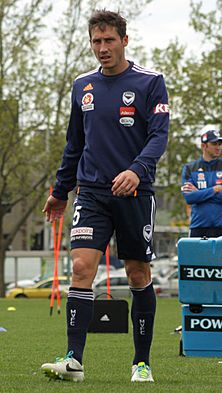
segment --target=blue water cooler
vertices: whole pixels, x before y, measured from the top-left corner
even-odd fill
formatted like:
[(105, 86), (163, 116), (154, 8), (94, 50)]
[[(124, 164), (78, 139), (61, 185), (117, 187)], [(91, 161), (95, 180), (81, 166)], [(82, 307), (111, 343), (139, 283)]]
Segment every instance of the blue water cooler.
[(181, 238), (178, 243), (179, 295), (179, 300), (182, 304), (182, 354), (186, 356), (215, 357), (222, 357), (222, 237), (217, 238)]

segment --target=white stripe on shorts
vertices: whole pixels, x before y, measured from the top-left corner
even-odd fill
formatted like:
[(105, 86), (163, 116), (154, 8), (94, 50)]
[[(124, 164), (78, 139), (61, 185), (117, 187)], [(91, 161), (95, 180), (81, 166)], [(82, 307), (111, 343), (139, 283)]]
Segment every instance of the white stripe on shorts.
[(151, 231), (152, 233), (151, 238), (153, 237), (154, 223), (155, 218), (156, 204), (154, 196), (151, 196)]

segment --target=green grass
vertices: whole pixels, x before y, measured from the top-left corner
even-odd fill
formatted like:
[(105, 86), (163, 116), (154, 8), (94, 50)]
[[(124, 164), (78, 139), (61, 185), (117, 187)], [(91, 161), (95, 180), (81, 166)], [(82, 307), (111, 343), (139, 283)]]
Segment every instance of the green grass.
[[(85, 374), (85, 380), (81, 385), (62, 381), (50, 381), (41, 374), (40, 367), (42, 363), (54, 360), (56, 356), (65, 355), (66, 347), (65, 300), (62, 301), (62, 314), (58, 315), (55, 308), (53, 316), (49, 317), (49, 300), (26, 300), (22, 299), (14, 300), (0, 299), (0, 326), (6, 328), (8, 332), (0, 333), (0, 393), (68, 393), (72, 392), (85, 393), (125, 393), (148, 392), (175, 393), (180, 392), (191, 393), (206, 392), (217, 393), (222, 392), (222, 364), (218, 363), (220, 359), (216, 358), (191, 358), (179, 356), (179, 335), (173, 333), (175, 327), (181, 324), (181, 310), (177, 299), (171, 299), (159, 298), (155, 326), (155, 334), (152, 349), (151, 361), (155, 384), (131, 384), (130, 379), (131, 364), (133, 352), (131, 322), (129, 334), (98, 334), (92, 333), (88, 334), (84, 358)], [(16, 306), (16, 311), (6, 311), (9, 306)]]

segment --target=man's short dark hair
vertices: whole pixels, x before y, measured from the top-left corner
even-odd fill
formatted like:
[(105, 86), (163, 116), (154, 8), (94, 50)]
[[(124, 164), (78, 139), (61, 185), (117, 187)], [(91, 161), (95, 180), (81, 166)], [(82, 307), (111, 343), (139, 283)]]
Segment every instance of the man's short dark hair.
[(90, 40), (91, 38), (91, 33), (93, 28), (98, 27), (102, 31), (104, 31), (107, 25), (115, 27), (117, 32), (122, 40), (125, 37), (126, 33), (126, 20), (118, 13), (110, 11), (104, 9), (102, 10), (96, 10), (89, 20), (88, 25)]

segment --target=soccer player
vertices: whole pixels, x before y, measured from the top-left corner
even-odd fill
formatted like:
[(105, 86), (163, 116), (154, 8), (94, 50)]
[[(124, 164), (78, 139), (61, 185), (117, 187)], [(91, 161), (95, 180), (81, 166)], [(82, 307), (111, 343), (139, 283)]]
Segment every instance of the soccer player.
[(213, 130), (209, 130), (201, 136), (201, 141), (202, 157), (197, 160), (185, 165), (182, 172), (182, 185), (181, 189), (187, 204), (191, 205), (190, 237), (217, 237), (222, 236), (222, 218), (221, 214), (222, 202), (222, 161), (221, 157), (222, 143), (222, 137), (219, 132)]
[(82, 363), (87, 331), (93, 312), (93, 298), (92, 284), (101, 258), (115, 229), (117, 240), (118, 258), (125, 260), (125, 268), (133, 298), (131, 311), (135, 352), (132, 364), (132, 373), (131, 380), (140, 382), (153, 381), (150, 365), (149, 356), (153, 332), (156, 301), (151, 278), (150, 263), (153, 253), (153, 233), (155, 213), (155, 202), (153, 186), (157, 162), (166, 149), (167, 141), (169, 117), (168, 98), (163, 76), (156, 72), (148, 70), (125, 59), (125, 49), (128, 44), (128, 37), (126, 33), (126, 20), (118, 13), (103, 10), (94, 12), (89, 21), (89, 32), (91, 48), (101, 67), (77, 77), (73, 85), (71, 114), (67, 134), (67, 141), (61, 165), (57, 172), (57, 180), (53, 193), (48, 199), (43, 210), (50, 221), (59, 218), (63, 213), (67, 203), (67, 195), (77, 185), (77, 195), (74, 206), (73, 226), (71, 232), (71, 254), (73, 262), (72, 283), (68, 294), (67, 307), (67, 325), (68, 347), (66, 356), (55, 363), (47, 363), (41, 366), (46, 376), (81, 382), (84, 378), (84, 371)]

